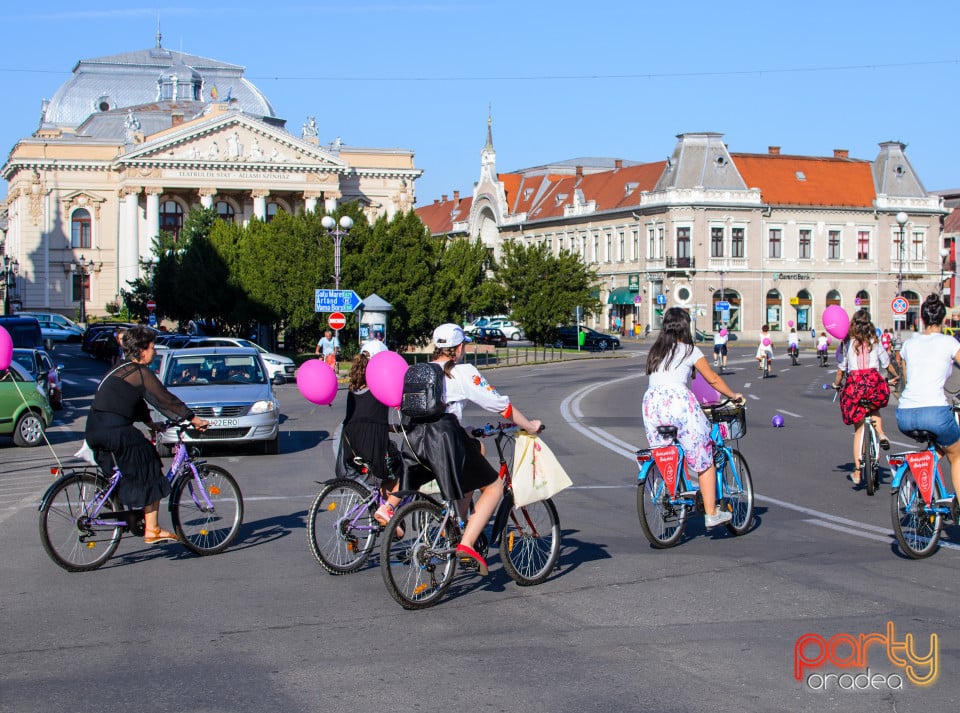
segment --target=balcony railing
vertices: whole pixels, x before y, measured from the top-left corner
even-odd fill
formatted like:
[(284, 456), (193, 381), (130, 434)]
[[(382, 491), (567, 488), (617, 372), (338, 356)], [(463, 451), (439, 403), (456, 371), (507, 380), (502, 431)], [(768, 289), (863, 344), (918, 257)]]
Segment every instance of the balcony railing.
[(666, 268), (695, 268), (695, 259), (692, 257), (676, 257), (666, 256)]

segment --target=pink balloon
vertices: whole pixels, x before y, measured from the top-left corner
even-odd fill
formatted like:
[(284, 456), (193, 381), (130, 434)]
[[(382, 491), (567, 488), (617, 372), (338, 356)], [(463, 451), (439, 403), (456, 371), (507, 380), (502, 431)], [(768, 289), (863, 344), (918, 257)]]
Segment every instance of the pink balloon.
[(788, 326), (791, 327), (795, 326), (794, 325), (794, 321), (793, 320), (789, 320), (788, 322)]
[(832, 305), (825, 308), (822, 318), (824, 328), (830, 335), (839, 340), (842, 340), (848, 335), (850, 319), (845, 310), (838, 305)]
[(762, 342), (764, 346), (770, 346), (771, 344), (771, 340), (768, 338), (764, 338)]
[(727, 329), (724, 328), (719, 331), (720, 336), (726, 336), (728, 332), (727, 333)]
[(4, 327), (0, 326), (0, 370), (4, 370), (8, 368), (12, 360), (13, 350), (13, 344), (11, 336)]
[(391, 351), (384, 351), (372, 356), (367, 365), (365, 374), (366, 382), (371, 392), (378, 401), (391, 408), (398, 408), (402, 401), (403, 380), (408, 367), (407, 361), (398, 353)]
[(721, 400), (721, 396), (717, 390), (710, 386), (700, 373), (696, 372), (694, 377), (690, 384), (690, 388), (700, 404), (713, 404), (717, 403)]
[(338, 385), (337, 376), (332, 367), (320, 359), (312, 359), (301, 365), (296, 374), (296, 381), (298, 389), (307, 400), (318, 405), (328, 405), (332, 403), (336, 396)]

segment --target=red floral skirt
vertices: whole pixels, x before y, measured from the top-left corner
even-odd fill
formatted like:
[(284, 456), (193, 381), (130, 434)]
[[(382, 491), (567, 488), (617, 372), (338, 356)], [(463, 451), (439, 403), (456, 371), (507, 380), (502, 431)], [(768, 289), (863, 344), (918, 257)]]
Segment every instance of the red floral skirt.
[[(862, 369), (848, 372), (846, 383), (841, 394), (840, 404), (843, 422), (847, 425), (852, 425), (860, 422), (866, 417), (867, 413), (884, 407), (888, 404), (890, 393), (888, 384), (880, 372), (875, 369)], [(869, 407), (860, 403), (862, 399), (867, 400)]]

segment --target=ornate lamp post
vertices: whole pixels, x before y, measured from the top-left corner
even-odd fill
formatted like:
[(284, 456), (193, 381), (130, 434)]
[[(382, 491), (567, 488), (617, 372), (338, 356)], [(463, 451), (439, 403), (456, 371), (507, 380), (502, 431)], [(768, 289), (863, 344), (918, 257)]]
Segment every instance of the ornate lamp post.
[(2, 262), (2, 284), (4, 292), (3, 305), (3, 314), (8, 316), (10, 303), (10, 294), (16, 287), (16, 283), (19, 270), (19, 263), (16, 258), (12, 259), (8, 256), (4, 254)]
[(73, 270), (80, 275), (80, 311), (79, 320), (81, 324), (86, 324), (86, 293), (89, 282), (89, 277), (94, 271), (98, 271), (99, 267), (92, 258), (87, 260), (81, 254), (80, 258), (72, 263)]
[(334, 240), (334, 273), (335, 289), (339, 290), (340, 286), (341, 254), (341, 245), (343, 237), (347, 236), (354, 223), (353, 219), (348, 216), (341, 216), (339, 223), (340, 229), (337, 228), (337, 223), (332, 216), (327, 215), (322, 218), (321, 223), (327, 233)]

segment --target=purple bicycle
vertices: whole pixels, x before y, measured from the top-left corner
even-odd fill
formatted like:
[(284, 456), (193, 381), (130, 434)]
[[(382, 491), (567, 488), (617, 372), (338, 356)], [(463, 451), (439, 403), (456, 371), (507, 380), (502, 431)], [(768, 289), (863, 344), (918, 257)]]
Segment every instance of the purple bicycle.
[[(61, 475), (44, 494), (39, 507), (39, 528), (43, 547), (54, 562), (71, 572), (97, 569), (112, 556), (118, 547), (124, 530), (141, 537), (144, 533), (143, 509), (122, 509), (114, 492), (122, 474), (115, 465), (112, 476), (107, 479), (96, 466), (65, 470), (55, 466), (50, 472)], [(174, 530), (183, 545), (198, 555), (216, 554), (228, 547), (237, 536), (242, 522), (244, 505), (241, 492), (233, 476), (223, 468), (193, 458), (182, 438), (186, 424), (171, 424), (177, 428), (178, 439), (167, 477), (173, 487), (168, 501)]]

